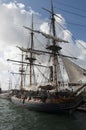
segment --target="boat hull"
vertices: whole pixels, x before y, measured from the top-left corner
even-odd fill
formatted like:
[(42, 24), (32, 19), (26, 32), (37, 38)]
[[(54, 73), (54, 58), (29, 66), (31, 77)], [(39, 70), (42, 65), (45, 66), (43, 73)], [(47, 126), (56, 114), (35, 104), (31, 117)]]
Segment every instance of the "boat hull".
[(52, 113), (61, 112), (71, 112), (77, 108), (81, 103), (82, 102), (82, 98), (80, 97), (79, 97), (74, 100), (70, 102), (66, 102), (54, 103), (50, 103), (40, 102), (32, 100), (28, 101), (26, 100), (20, 99), (14, 96), (12, 96), (11, 99), (12, 102), (17, 105), (20, 106), (24, 107), (30, 110), (42, 112)]

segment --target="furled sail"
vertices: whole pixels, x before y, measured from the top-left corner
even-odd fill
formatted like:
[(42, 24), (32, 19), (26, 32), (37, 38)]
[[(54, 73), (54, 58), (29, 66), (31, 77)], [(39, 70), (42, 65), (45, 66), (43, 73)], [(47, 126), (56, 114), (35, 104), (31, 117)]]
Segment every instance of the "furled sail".
[(73, 62), (67, 58), (66, 57), (62, 57), (62, 60), (65, 68), (67, 72), (69, 78), (69, 82), (72, 83), (77, 83), (82, 82), (83, 79), (86, 79), (86, 75), (85, 77), (84, 72), (85, 70), (84, 69), (77, 65)]
[(49, 34), (47, 34), (38, 30), (34, 30), (28, 27), (24, 26), (23, 25), (24, 28), (34, 32), (39, 33), (46, 37), (46, 38), (56, 40), (54, 41), (67, 43), (69, 42), (56, 37)]

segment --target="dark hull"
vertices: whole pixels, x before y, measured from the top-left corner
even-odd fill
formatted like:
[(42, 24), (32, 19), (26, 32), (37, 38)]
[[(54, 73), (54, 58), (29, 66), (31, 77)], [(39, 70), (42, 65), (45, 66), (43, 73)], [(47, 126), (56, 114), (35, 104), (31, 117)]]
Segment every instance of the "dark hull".
[(63, 112), (71, 112), (77, 108), (81, 103), (82, 102), (82, 98), (83, 97), (79, 96), (77, 98), (76, 97), (74, 101), (74, 99), (69, 102), (64, 102), (60, 103), (62, 102), (58, 103), (46, 103), (42, 102), (32, 101), (33, 100), (29, 101), (25, 100), (25, 101), (22, 99), (16, 98), (18, 97), (13, 96), (12, 98), (11, 96), (11, 101), (15, 104), (19, 106), (25, 107), (26, 108), (30, 110), (42, 112), (52, 113)]

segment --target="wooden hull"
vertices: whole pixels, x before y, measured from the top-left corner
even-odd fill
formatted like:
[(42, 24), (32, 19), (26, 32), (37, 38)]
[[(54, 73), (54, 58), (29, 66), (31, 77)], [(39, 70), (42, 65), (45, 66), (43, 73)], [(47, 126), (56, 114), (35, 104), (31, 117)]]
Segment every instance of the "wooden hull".
[(12, 96), (11, 99), (12, 102), (17, 105), (20, 106), (24, 107), (30, 110), (42, 112), (52, 113), (63, 112), (71, 112), (71, 111), (76, 109), (81, 103), (82, 101), (82, 97), (80, 96), (75, 97), (75, 99), (71, 99), (70, 101), (66, 100), (67, 101), (63, 100), (65, 101), (55, 103), (49, 102), (45, 103), (47, 102), (43, 102), (32, 100), (28, 100), (30, 101), (26, 100), (20, 99), (14, 96)]

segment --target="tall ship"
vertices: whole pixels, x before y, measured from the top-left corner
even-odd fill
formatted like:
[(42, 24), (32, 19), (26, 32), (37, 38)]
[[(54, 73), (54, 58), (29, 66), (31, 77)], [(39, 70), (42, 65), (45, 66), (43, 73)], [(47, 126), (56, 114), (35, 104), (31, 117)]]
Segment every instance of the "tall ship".
[[(63, 44), (70, 44), (64, 39), (62, 39), (58, 38), (58, 34), (56, 34), (55, 18), (54, 7), (53, 9), (53, 4), (51, 1), (51, 11), (46, 9), (45, 10), (49, 12), (51, 16), (50, 34), (48, 34), (38, 30), (35, 30), (33, 24), (33, 16), (32, 19), (32, 23), (31, 27), (28, 27), (24, 26), (25, 29), (29, 30), (29, 31), (31, 35), (31, 46), (27, 48), (19, 47), (18, 47), (22, 52), (22, 61), (12, 61), (14, 62), (18, 62), (21, 64), (20, 75), (21, 73), (21, 78), (20, 91), (16, 91), (18, 92), (12, 94), (11, 97), (11, 101), (15, 104), (19, 106), (23, 106), (28, 109), (30, 110), (44, 112), (52, 113), (61, 112), (70, 112), (76, 109), (82, 103), (83, 97), (83, 91), (81, 91), (85, 88), (86, 84), (84, 83), (79, 82), (80, 77), (84, 78), (85, 76), (85, 70), (81, 67), (73, 62), (73, 58), (74, 60), (78, 59), (76, 57), (68, 56), (61, 54), (61, 50), (64, 48), (60, 45)], [(48, 43), (46, 46), (45, 50), (44, 50), (40, 48), (39, 49), (35, 49), (34, 44), (34, 36), (35, 34), (44, 36), (48, 41)], [(24, 66), (22, 65), (26, 64), (29, 68), (29, 76), (28, 74), (29, 85), (27, 89), (26, 88), (23, 83), (25, 75)], [(36, 57), (41, 57), (41, 54), (43, 59), (45, 59), (45, 63), (44, 64), (38, 63)], [(64, 68), (65, 74), (66, 72), (69, 80), (65, 81), (64, 80), (64, 76), (62, 68)], [(26, 61), (23, 61), (23, 53), (26, 53)], [(36, 66), (41, 74), (41, 76), (37, 76), (38, 74), (37, 69), (35, 69)], [(73, 87), (77, 88), (75, 91), (71, 88)], [(44, 69), (47, 69), (46, 73), (45, 74)], [(41, 78), (42, 76), (42, 82), (40, 82)], [(48, 60), (50, 62), (47, 64)], [(35, 74), (35, 70), (36, 72), (36, 77)]]

